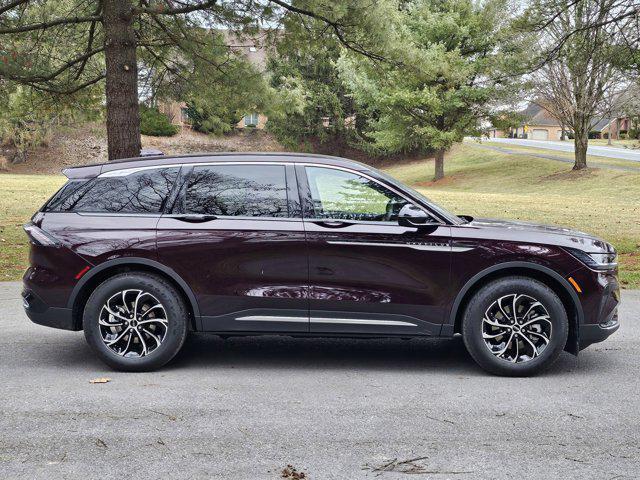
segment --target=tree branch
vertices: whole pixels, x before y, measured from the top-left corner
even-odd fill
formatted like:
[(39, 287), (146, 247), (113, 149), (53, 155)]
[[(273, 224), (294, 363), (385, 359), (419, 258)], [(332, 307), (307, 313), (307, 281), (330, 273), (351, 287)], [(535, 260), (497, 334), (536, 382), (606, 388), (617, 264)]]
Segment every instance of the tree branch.
[(381, 55), (368, 51), (345, 38), (344, 34), (341, 29), (339, 22), (333, 21), (327, 17), (309, 10), (303, 9), (287, 3), (281, 0), (268, 0), (271, 2), (283, 8), (288, 11), (316, 19), (330, 26), (333, 30), (340, 43), (346, 48), (369, 58), (373, 60), (385, 62), (388, 60)]
[(20, 5), (28, 2), (30, 0), (15, 0), (6, 5), (0, 7), (0, 15)]
[(143, 13), (154, 15), (177, 15), (190, 13), (207, 9), (213, 6), (217, 3), (217, 0), (208, 0), (203, 2), (192, 5), (188, 5), (180, 8), (168, 8), (164, 5), (160, 4), (153, 6), (144, 8), (140, 7), (134, 9), (134, 13), (138, 14)]
[(77, 24), (96, 21), (101, 21), (103, 17), (96, 15), (91, 15), (93, 16), (66, 18), (60, 18), (53, 20), (36, 24), (31, 24), (18, 27), (0, 29), (0, 34), (6, 34), (21, 33), (30, 31), (47, 29), (58, 25)]

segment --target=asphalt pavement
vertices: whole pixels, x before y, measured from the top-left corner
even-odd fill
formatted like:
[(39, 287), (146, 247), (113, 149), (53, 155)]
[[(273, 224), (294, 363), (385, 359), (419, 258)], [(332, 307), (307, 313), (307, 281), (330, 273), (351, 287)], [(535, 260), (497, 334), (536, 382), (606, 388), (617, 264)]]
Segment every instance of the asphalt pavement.
[[(533, 379), (491, 377), (476, 367), (459, 340), (409, 340), (296, 339), (272, 336), (221, 340), (217, 336), (192, 335), (177, 358), (161, 371), (137, 374), (112, 372), (95, 358), (80, 332), (57, 331), (31, 324), (22, 311), (19, 283), (0, 283), (0, 479), (120, 478), (239, 479), (408, 479), (631, 479), (640, 477), (640, 291), (624, 291), (620, 329), (613, 337), (582, 352), (578, 358), (564, 353), (551, 370)], [(111, 381), (93, 385), (90, 380), (103, 377)]]
[[(574, 152), (574, 145), (572, 140), (562, 141), (552, 141), (524, 139), (498, 138), (484, 138), (481, 140), (499, 143), (507, 145), (531, 147), (549, 150), (568, 152)], [(640, 149), (630, 149), (617, 147), (598, 145), (589, 145), (587, 151), (588, 155), (607, 157), (608, 158), (621, 159), (640, 162)]]

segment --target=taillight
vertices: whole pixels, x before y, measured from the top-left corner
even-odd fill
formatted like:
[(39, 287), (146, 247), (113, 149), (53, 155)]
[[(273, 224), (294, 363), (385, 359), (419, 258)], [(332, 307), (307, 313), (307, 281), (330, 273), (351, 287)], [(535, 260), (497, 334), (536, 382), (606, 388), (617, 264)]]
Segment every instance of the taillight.
[(60, 246), (60, 242), (40, 228), (30, 222), (24, 225), (24, 229), (28, 236), (30, 240), (33, 244), (41, 246), (58, 247)]

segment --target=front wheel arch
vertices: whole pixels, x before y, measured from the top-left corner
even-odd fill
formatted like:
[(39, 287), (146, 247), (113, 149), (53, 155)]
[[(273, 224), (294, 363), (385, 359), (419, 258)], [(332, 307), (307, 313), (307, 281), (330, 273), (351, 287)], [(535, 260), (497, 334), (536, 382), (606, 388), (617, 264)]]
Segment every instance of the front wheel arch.
[(579, 327), (584, 321), (584, 314), (577, 294), (566, 280), (556, 272), (545, 266), (527, 262), (506, 262), (486, 269), (478, 273), (465, 284), (456, 297), (450, 314), (448, 323), (443, 326), (443, 334), (461, 333), (462, 320), (463, 314), (469, 301), (478, 290), (488, 283), (503, 277), (514, 276), (523, 276), (535, 279), (549, 286), (561, 300), (565, 308), (569, 322), (569, 333), (565, 350), (577, 356), (579, 349)]

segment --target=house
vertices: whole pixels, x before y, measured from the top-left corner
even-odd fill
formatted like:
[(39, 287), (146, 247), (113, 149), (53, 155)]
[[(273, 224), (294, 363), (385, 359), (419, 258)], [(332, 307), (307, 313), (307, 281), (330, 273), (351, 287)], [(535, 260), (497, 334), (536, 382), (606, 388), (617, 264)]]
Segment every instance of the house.
[[(524, 119), (518, 126), (510, 128), (509, 136), (513, 138), (526, 138), (536, 140), (561, 140), (562, 136), (563, 128), (558, 119), (551, 114), (549, 110), (545, 109), (542, 102), (531, 102), (521, 114)], [(567, 128), (564, 128), (565, 138), (567, 134)]]
[[(252, 37), (236, 35), (228, 30), (222, 30), (226, 45), (233, 51), (241, 53), (252, 64), (261, 72), (266, 71), (267, 56), (270, 46), (266, 40), (266, 32), (260, 31)], [(159, 102), (158, 107), (159, 111), (167, 116), (172, 123), (181, 127), (189, 126), (190, 122), (187, 112), (187, 104), (183, 101), (172, 100)], [(262, 129), (265, 127), (268, 117), (260, 112), (246, 112), (243, 118), (236, 124), (236, 128), (243, 129), (248, 127)]]
[(609, 134), (613, 140), (620, 140), (620, 135), (626, 134), (632, 127), (631, 119), (627, 117), (618, 117), (614, 118), (604, 118), (598, 121), (594, 122), (590, 130), (590, 137), (595, 138), (609, 138)]

